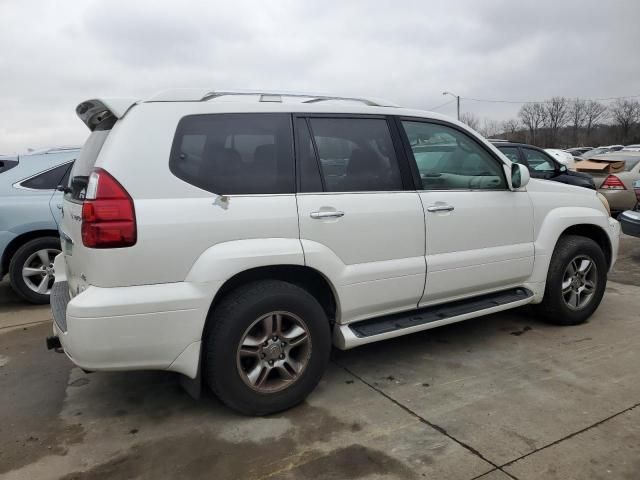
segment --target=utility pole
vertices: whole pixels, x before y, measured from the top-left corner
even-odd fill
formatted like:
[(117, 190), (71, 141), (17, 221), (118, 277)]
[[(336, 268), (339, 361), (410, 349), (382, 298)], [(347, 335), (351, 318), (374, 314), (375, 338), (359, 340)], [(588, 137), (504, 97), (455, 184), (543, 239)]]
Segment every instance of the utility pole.
[(443, 95), (450, 95), (456, 98), (457, 106), (457, 118), (459, 122), (460, 120), (460, 96), (459, 96), (447, 91), (443, 92)]

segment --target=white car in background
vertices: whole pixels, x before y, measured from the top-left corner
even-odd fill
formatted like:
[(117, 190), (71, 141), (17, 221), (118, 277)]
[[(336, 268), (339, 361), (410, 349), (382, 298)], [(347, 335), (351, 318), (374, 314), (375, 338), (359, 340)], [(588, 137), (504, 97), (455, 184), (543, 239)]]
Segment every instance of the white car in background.
[(573, 156), (571, 153), (558, 149), (545, 149), (545, 151), (551, 155), (562, 164), (566, 166), (569, 170), (576, 171), (575, 165), (575, 161)]

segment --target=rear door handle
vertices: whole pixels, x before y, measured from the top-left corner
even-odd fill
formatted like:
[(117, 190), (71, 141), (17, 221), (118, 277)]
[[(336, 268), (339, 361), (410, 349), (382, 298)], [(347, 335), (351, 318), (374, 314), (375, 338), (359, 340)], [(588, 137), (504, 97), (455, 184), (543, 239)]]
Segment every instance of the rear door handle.
[(427, 209), (428, 212), (447, 212), (452, 211), (454, 210), (454, 206), (447, 204), (441, 203), (443, 204), (437, 204), (428, 206)]
[(340, 211), (315, 211), (310, 213), (310, 217), (314, 219), (333, 218), (338, 218), (344, 216), (344, 212)]

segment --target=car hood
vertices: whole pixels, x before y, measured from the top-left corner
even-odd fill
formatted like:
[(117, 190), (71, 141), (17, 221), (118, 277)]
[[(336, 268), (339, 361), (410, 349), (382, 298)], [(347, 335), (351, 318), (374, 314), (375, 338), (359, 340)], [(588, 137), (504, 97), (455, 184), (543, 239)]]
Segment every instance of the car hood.
[(566, 175), (574, 177), (583, 178), (588, 180), (592, 180), (593, 178), (591, 175), (583, 172), (579, 172), (570, 170), (565, 171), (567, 172), (562, 172)]

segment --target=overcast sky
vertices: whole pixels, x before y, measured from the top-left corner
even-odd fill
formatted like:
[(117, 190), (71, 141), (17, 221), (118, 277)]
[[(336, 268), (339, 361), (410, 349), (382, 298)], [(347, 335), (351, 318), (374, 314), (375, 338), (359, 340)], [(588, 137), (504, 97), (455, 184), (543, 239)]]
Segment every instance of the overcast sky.
[[(73, 111), (79, 101), (100, 96), (145, 98), (163, 89), (177, 87), (250, 88), (316, 91), (381, 97), (415, 108), (432, 109), (449, 100), (441, 95), (445, 89), (473, 99), (538, 100), (558, 95), (594, 98), (640, 94), (640, 0), (594, 1), (401, 1), (235, 1), (215, 2), (110, 0), (106, 1), (0, 0), (0, 153), (19, 152), (31, 148), (64, 144), (82, 144), (88, 132)], [(462, 110), (500, 120), (516, 115), (519, 105), (462, 101)], [(455, 115), (455, 102), (437, 109), (444, 114)]]

